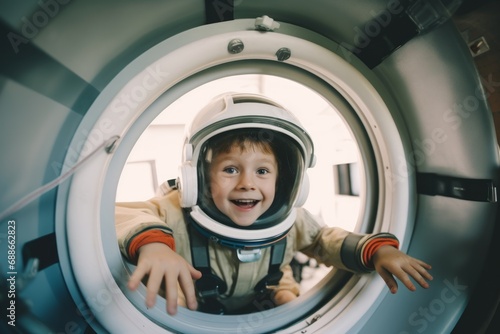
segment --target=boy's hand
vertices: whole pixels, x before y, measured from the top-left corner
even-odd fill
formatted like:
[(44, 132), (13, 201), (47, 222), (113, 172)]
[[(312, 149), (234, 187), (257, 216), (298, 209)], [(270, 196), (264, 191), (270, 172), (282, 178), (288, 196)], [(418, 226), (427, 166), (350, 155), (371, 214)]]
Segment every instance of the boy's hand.
[(178, 285), (179, 284), (186, 298), (187, 307), (192, 310), (196, 310), (198, 308), (193, 281), (201, 277), (201, 273), (193, 267), (183, 258), (166, 245), (161, 243), (151, 243), (140, 247), (138, 262), (136, 269), (130, 278), (128, 286), (131, 290), (136, 290), (144, 276), (148, 275), (146, 303), (147, 307), (153, 307), (163, 279), (165, 279), (165, 286), (167, 306), (167, 312), (171, 315), (175, 315), (177, 311)]
[(431, 269), (430, 265), (422, 261), (409, 256), (406, 254), (391, 246), (386, 245), (379, 248), (374, 254), (372, 259), (375, 269), (384, 280), (392, 293), (397, 293), (398, 285), (394, 277), (395, 275), (410, 291), (414, 291), (417, 289), (410, 279), (410, 276), (421, 286), (428, 289), (429, 285), (426, 280), (433, 280), (432, 276), (426, 271)]

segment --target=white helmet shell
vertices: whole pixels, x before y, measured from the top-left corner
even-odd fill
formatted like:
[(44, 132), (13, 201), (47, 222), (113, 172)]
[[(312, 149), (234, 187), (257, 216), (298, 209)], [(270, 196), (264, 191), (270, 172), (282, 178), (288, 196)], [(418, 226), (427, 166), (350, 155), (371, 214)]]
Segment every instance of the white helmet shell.
[[(315, 158), (312, 140), (295, 116), (275, 102), (261, 95), (229, 93), (219, 96), (199, 112), (187, 130), (179, 176), (178, 185), (182, 207), (191, 209), (190, 214), (201, 233), (226, 245), (237, 248), (258, 248), (267, 246), (283, 238), (294, 223), (296, 215), (295, 208), (301, 206), (307, 197), (308, 185), (306, 169), (314, 166)], [(210, 196), (204, 196), (208, 182), (203, 171), (207, 144), (215, 137), (236, 130), (263, 130), (258, 133), (266, 140), (281, 143), (279, 156), (285, 154), (286, 158), (280, 159), (277, 155), (278, 166), (286, 164), (287, 178), (282, 172), (283, 168), (279, 168), (278, 179), (286, 178), (286, 182), (278, 182), (275, 199), (270, 209), (260, 217), (249, 227), (238, 226), (230, 221), (226, 216), (216, 209)]]

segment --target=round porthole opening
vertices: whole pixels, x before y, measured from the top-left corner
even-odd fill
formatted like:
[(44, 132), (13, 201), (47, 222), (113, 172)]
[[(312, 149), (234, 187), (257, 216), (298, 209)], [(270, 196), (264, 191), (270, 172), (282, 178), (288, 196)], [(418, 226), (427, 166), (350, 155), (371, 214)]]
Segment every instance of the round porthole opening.
[[(221, 332), (233, 330), (235, 322), (256, 313), (233, 316), (215, 316), (183, 309), (174, 317), (166, 316), (164, 299), (158, 296), (155, 308), (147, 309), (144, 304), (145, 289), (142, 285), (137, 292), (131, 292), (125, 287), (132, 268), (123, 261), (117, 245), (113, 222), (115, 201), (131, 200), (123, 189), (135, 187), (137, 195), (145, 189), (121, 182), (119, 177), (130, 175), (133, 169), (150, 178), (140, 186), (148, 184), (151, 192), (163, 180), (177, 176), (175, 163), (160, 168), (146, 156), (131, 154), (133, 147), (143, 145), (139, 138), (147, 128), (156, 129), (155, 136), (167, 135), (173, 138), (155, 138), (159, 141), (175, 141), (173, 134), (183, 132), (178, 116), (182, 115), (185, 124), (197, 109), (196, 105), (213, 96), (213, 92), (201, 91), (207, 87), (235, 91), (235, 79), (240, 80), (241, 90), (269, 94), (303, 119), (306, 129), (316, 120), (318, 132), (312, 135), (319, 151), (327, 152), (323, 158), (318, 155), (318, 175), (311, 177), (310, 210), (326, 220), (345, 221), (347, 229), (361, 232), (392, 231), (400, 234), (406, 227), (390, 226), (393, 220), (407, 222), (408, 185), (400, 184), (388, 191), (384, 173), (395, 168), (391, 155), (401, 155), (402, 148), (397, 129), (383, 100), (376, 94), (372, 85), (339, 56), (320, 46), (292, 36), (279, 36), (281, 42), (287, 42), (293, 50), (314, 50), (318, 52), (297, 53), (284, 64), (262, 55), (262, 50), (252, 50), (241, 59), (230, 59), (226, 51), (212, 50), (190, 63), (182, 62), (198, 42), (216, 48), (220, 41), (228, 36), (212, 36), (192, 35), (192, 30), (188, 35), (194, 42), (173, 51), (167, 43), (157, 46), (148, 57), (139, 58), (135, 64), (120, 74), (100, 96), (79, 134), (89, 133), (97, 127), (112, 124), (113, 133), (120, 136), (120, 143), (111, 156), (103, 154), (89, 162), (86, 169), (73, 177), (68, 202), (68, 247), (76, 278), (86, 301), (102, 289), (116, 292), (106, 311), (95, 315), (103, 326), (111, 330), (125, 324), (140, 324), (154, 331), (193, 331), (201, 322), (208, 331)], [(305, 290), (303, 297), (283, 306), (258, 312), (260, 319), (271, 316), (280, 318), (280, 323), (269, 324), (263, 321), (243, 321), (245, 328), (260, 332), (275, 330), (289, 326), (307, 327), (316, 313), (334, 312), (331, 322), (347, 317), (351, 325), (382, 292), (383, 284), (372, 275), (354, 277), (333, 270), (326, 277)], [(180, 61), (185, 67), (153, 90), (140, 89), (153, 69), (160, 70)], [(264, 44), (260, 32), (238, 31), (247, 43), (270, 53), (275, 35), (265, 35)], [(125, 104), (124, 98), (140, 91), (148, 95), (132, 104)], [(347, 219), (336, 219), (342, 210), (330, 210), (332, 202), (348, 212)], [(298, 87), (306, 98), (293, 100), (289, 96)], [(178, 151), (162, 155), (177, 160), (180, 155)], [(89, 266), (97, 274), (87, 280)], [(84, 245), (85, 240), (94, 240), (94, 248)], [(80, 247), (85, 247), (89, 250), (84, 257)], [(181, 105), (189, 101), (189, 112)], [(134, 160), (124, 169), (130, 155)], [(169, 131), (160, 131), (163, 126), (171, 127)], [(324, 196), (325, 187), (331, 195)], [(350, 310), (347, 305), (354, 307), (358, 311)], [(160, 52), (166, 47), (170, 52)], [(114, 321), (107, 320), (115, 314)], [(175, 150), (176, 145), (168, 146)], [(398, 207), (396, 214), (392, 209)]]

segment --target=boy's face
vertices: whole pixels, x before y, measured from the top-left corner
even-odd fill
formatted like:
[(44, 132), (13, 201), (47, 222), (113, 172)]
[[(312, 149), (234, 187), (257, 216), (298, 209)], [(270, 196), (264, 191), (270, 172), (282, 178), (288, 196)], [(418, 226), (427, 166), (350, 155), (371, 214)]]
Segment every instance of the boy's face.
[(254, 223), (271, 205), (274, 199), (278, 168), (274, 154), (265, 152), (255, 145), (248, 145), (243, 149), (233, 144), (229, 152), (223, 152), (214, 157), (210, 165), (210, 184), (213, 200), (217, 208), (239, 226), (248, 226)]

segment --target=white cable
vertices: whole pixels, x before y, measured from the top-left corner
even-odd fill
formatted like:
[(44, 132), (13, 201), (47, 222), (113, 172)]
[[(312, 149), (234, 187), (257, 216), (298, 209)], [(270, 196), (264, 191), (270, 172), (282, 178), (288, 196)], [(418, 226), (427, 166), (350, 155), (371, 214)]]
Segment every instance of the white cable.
[(0, 214), (0, 221), (1, 221), (13, 213), (17, 211), (31, 202), (42, 195), (56, 187), (62, 183), (72, 175), (80, 168), (96, 153), (103, 148), (109, 155), (114, 149), (116, 143), (121, 136), (115, 135), (100, 145), (93, 151), (78, 162), (67, 171), (66, 172), (50, 182), (33, 191), (16, 202), (9, 207)]

